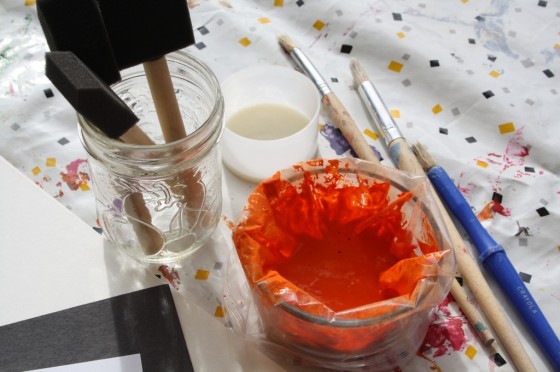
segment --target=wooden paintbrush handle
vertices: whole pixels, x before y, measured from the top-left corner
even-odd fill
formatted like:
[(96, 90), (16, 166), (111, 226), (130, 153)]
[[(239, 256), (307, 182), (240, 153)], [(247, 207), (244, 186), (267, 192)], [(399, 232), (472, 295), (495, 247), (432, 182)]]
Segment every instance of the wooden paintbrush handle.
[(330, 117), (340, 130), (352, 148), (359, 158), (365, 160), (378, 164), (380, 163), (377, 157), (372, 149), (366, 141), (362, 133), (357, 125), (334, 93), (328, 93), (322, 97), (323, 104), (328, 108)]
[(473, 304), (470, 303), (467, 297), (466, 293), (457, 280), (454, 280), (451, 289), (451, 293), (453, 297), (466, 317), (472, 325), (481, 341), (484, 346), (490, 346), (495, 340), (490, 330), (486, 325), (486, 321), (482, 317), (482, 316)]
[[(458, 268), (466, 284), (470, 288), (501, 342), (516, 366), (521, 371), (535, 371), (535, 367), (507, 319), (502, 307), (497, 300), (474, 259), (465, 245), (461, 236), (438, 195), (433, 190), (433, 196), (448, 231), (451, 242), (454, 249)], [(398, 153), (396, 163), (411, 169), (400, 168), (406, 171), (419, 171), (415, 174), (424, 174), (424, 171), (410, 148), (403, 139), (402, 141), (394, 141), (388, 145), (392, 158)], [(456, 300), (464, 295), (457, 288), (463, 289), (457, 285), (452, 294)], [(469, 318), (470, 323), (477, 320)], [(463, 310), (468, 318), (469, 315)]]
[(155, 60), (143, 63), (145, 73), (147, 78), (159, 121), (163, 134), (165, 142), (169, 143), (186, 137), (186, 133), (169, 71), (165, 57), (161, 57)]

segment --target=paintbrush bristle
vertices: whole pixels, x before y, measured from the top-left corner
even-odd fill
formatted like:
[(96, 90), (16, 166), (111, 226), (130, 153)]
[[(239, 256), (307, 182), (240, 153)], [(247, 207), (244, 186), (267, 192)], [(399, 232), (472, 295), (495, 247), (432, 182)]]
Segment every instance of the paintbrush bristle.
[(350, 67), (354, 81), (356, 85), (357, 86), (366, 81), (368, 81), (368, 77), (365, 71), (359, 62), (354, 58), (352, 58), (350, 63)]
[(418, 161), (424, 170), (425, 172), (429, 172), (431, 169), (437, 165), (433, 158), (424, 146), (419, 143), (417, 143), (411, 146), (413, 152), (416, 156)]
[(293, 49), (297, 47), (295, 43), (286, 35), (284, 34), (280, 34), (282, 35), (278, 35), (278, 40), (281, 45), (285, 50), (287, 53), (291, 53)]

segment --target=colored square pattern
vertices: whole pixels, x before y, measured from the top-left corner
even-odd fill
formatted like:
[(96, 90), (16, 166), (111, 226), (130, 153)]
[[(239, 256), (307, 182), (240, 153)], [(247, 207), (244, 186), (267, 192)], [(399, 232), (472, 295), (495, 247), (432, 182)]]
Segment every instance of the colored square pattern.
[(550, 213), (548, 211), (545, 207), (540, 207), (542, 208), (539, 208), (535, 211), (538, 213), (540, 217), (544, 217), (549, 215)]
[(207, 280), (209, 277), (210, 273), (208, 270), (198, 269), (196, 273), (195, 278), (197, 280)]
[(242, 46), (247, 47), (251, 44), (251, 42), (247, 37), (243, 37), (243, 38), (239, 40), (239, 42)]
[(363, 133), (374, 140), (376, 140), (380, 137), (377, 134), (368, 128), (366, 128)]
[(403, 64), (400, 63), (396, 61), (391, 61), (388, 66), (388, 69), (395, 72), (401, 72), (402, 68), (403, 68)]
[(532, 278), (532, 275), (523, 272), (519, 272), (519, 276), (523, 282), (527, 283), (531, 283), (530, 282)]
[(465, 351), (465, 355), (471, 360), (476, 356), (477, 352), (476, 348), (475, 348), (471, 345), (469, 345)]
[(314, 28), (319, 31), (325, 26), (325, 22), (324, 24), (321, 20), (316, 20), (314, 24), (313, 25)]
[(501, 124), (498, 126), (500, 134), (504, 134), (514, 132), (515, 130), (515, 128), (514, 123), (510, 122), (509, 123), (505, 123)]
[(353, 47), (351, 45), (343, 44), (341, 47), (340, 52), (346, 54), (350, 54), (352, 50)]

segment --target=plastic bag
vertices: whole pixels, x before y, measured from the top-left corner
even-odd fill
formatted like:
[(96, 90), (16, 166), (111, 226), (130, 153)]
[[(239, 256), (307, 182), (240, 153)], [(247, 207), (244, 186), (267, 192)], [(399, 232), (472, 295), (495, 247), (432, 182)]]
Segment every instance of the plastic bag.
[[(224, 290), (227, 315), (233, 329), (272, 357), (286, 359), (299, 364), (346, 370), (388, 370), (405, 364), (417, 351), (427, 331), (430, 311), (443, 300), (448, 292), (455, 273), (455, 258), (443, 223), (428, 188), (426, 178), (351, 158), (327, 160), (321, 159), (298, 164), (277, 174), (261, 183), (250, 197), (233, 230), (235, 249), (230, 257)], [(361, 278), (376, 285), (353, 295), (353, 284)], [(322, 288), (313, 284), (323, 280), (328, 284)], [(307, 253), (306, 261), (298, 259)], [(321, 279), (332, 274), (333, 278)]]

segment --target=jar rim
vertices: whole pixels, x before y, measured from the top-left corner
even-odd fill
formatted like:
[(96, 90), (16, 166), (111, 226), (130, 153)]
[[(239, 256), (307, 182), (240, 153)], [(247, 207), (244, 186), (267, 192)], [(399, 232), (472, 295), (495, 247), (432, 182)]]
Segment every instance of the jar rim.
[[(220, 122), (215, 128), (208, 128), (206, 123), (210, 122), (224, 111), (224, 102), (219, 82), (210, 68), (201, 60), (185, 51), (179, 50), (165, 56), (168, 61), (177, 62), (194, 66), (201, 75), (207, 79), (208, 85), (211, 89), (210, 93), (215, 99), (215, 103), (202, 124), (194, 131), (190, 133), (185, 137), (168, 143), (156, 143), (148, 145), (142, 144), (126, 143), (117, 139), (108, 137), (90, 121), (84, 117), (79, 113), (77, 113), (79, 123), (80, 131), (85, 131), (88, 135), (96, 137), (98, 145), (105, 149), (128, 151), (158, 153), (165, 153), (177, 147), (181, 148), (184, 147), (189, 151), (194, 151), (214, 135), (217, 129), (219, 129), (218, 140), (223, 131), (223, 126)], [(136, 74), (132, 69), (128, 78), (132, 78), (143, 73), (140, 68)], [(111, 86), (112, 88), (123, 82), (125, 78)]]

